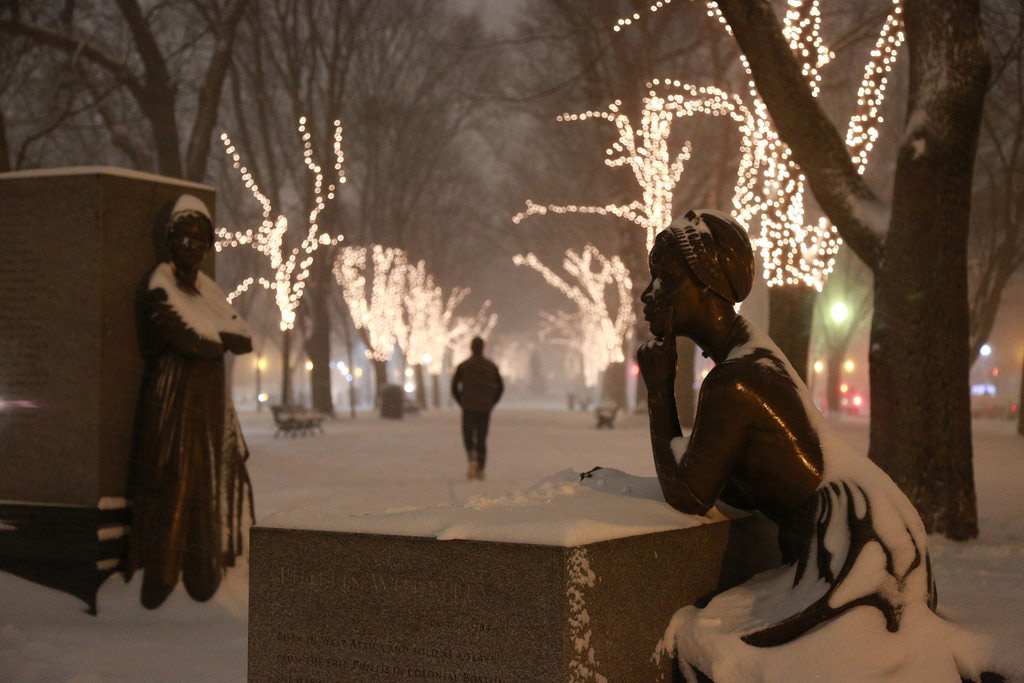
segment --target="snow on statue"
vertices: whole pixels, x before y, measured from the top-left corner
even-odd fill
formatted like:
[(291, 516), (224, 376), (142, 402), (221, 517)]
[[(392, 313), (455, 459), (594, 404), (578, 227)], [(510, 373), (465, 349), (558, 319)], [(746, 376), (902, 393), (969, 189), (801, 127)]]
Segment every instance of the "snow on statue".
[[(785, 564), (713, 597), (708, 603), (678, 610), (659, 649), (675, 657), (687, 681), (751, 681), (792, 680), (796, 672), (817, 671), (826, 680), (960, 680), (979, 676), (965, 654), (952, 652), (951, 626), (935, 614), (936, 595), (925, 529), (913, 505), (883, 471), (838, 439), (810, 400), (809, 392), (773, 341), (733, 310), (750, 292), (754, 275), (751, 246), (745, 230), (727, 214), (704, 210), (687, 213), (657, 235), (649, 260), (652, 279), (641, 298), (654, 340), (638, 349), (638, 362), (649, 392), (650, 433), (657, 474), (666, 502), (686, 514), (704, 514), (718, 499), (736, 508), (759, 510), (779, 525), (779, 542)], [(682, 438), (673, 392), (677, 334), (692, 338), (716, 364), (701, 386), (694, 428), (688, 442)]]
[(224, 354), (251, 352), (251, 334), (246, 323), (230, 306), (216, 283), (198, 268), (213, 244), (214, 232), (208, 209), (199, 198), (184, 194), (176, 201), (166, 226), (166, 245), (171, 260), (159, 263), (140, 287), (136, 302), (137, 330), (145, 367), (136, 420), (133, 454), (134, 501), (128, 578), (135, 569), (143, 569), (141, 601), (148, 608), (158, 607), (175, 588), (180, 573), (189, 596), (201, 602), (214, 595), (226, 570), (243, 551), (242, 543), (252, 519), (252, 494), (245, 463), (248, 453), (225, 382)]

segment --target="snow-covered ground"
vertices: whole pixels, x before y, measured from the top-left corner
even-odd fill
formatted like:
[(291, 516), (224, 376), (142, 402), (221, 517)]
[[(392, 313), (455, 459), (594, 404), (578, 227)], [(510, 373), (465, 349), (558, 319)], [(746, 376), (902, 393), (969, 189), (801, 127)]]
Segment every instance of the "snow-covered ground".
[[(613, 430), (595, 430), (592, 414), (503, 404), (493, 415), (486, 482), (467, 482), (455, 410), (432, 411), (397, 422), (366, 415), (326, 424), (326, 435), (300, 439), (275, 439), (268, 412), (241, 415), (252, 454), (249, 466), (254, 486), (258, 520), (299, 508), (329, 510), (333, 516), (465, 502), (472, 497), (497, 499), (568, 468), (581, 472), (600, 464), (645, 477), (654, 476), (645, 415), (626, 415)], [(79, 683), (118, 681), (244, 681), (246, 676), (247, 575), (245, 567), (235, 569), (211, 603), (193, 603), (179, 588), (159, 610), (149, 612), (138, 604), (139, 579), (127, 585), (115, 575), (100, 590), (98, 617), (86, 615), (82, 601), (0, 572), (0, 681), (71, 681)], [(1010, 422), (975, 422), (975, 465), (982, 533), (974, 542), (959, 544), (936, 537), (931, 538), (942, 614), (997, 639), (997, 660), (1024, 680), (1024, 496), (1024, 440), (1014, 435)], [(859, 419), (839, 422), (839, 430), (855, 447), (866, 448), (868, 423)]]

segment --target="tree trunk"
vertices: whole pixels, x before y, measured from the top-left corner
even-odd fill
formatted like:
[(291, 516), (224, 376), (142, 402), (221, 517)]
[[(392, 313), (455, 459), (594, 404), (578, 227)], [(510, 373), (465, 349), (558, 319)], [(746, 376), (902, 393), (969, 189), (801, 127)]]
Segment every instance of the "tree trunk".
[(6, 129), (4, 109), (0, 108), (0, 173), (12, 171), (9, 143)]
[(875, 273), (875, 304), (870, 343), (871, 419), (870, 454), (901, 486), (919, 511), (928, 531), (960, 540), (977, 536), (977, 516), (973, 477), (968, 386), (967, 235), (973, 166), (989, 68), (983, 42), (978, 0), (905, 0), (903, 13), (910, 70), (907, 124), (897, 162), (888, 232), (869, 218), (885, 208), (853, 167), (843, 139), (814, 98), (787, 43), (773, 9), (766, 0), (719, 0), (719, 4), (748, 60), (755, 83), (781, 135), (804, 172), (816, 198), (846, 242)]
[(626, 406), (626, 371), (627, 363), (623, 362), (610, 363), (606, 368), (602, 379), (601, 400), (606, 400), (614, 402), (621, 407)]
[(282, 369), (281, 392), (281, 404), (288, 404), (292, 403), (293, 396), (291, 359), (291, 350), (292, 330), (286, 330), (282, 332)]
[(846, 351), (846, 347), (838, 348), (835, 347), (829, 350), (827, 362), (827, 380), (826, 391), (827, 409), (830, 414), (838, 414), (842, 412), (841, 407), (842, 393), (840, 389), (842, 382), (842, 371), (844, 358)]
[(417, 403), (421, 409), (425, 409), (427, 406), (426, 389), (424, 368), (422, 364), (414, 365), (414, 373)]
[(1018, 417), (1017, 426), (1017, 431), (1018, 435), (1024, 436), (1024, 355), (1022, 355), (1022, 364), (1021, 375), (1020, 394), (1017, 406), (1017, 413)]
[(441, 408), (440, 375), (431, 375), (432, 381), (432, 395), (433, 407), (437, 409)]
[(387, 360), (372, 360), (375, 378), (375, 396), (374, 405), (376, 409), (380, 409), (382, 398), (382, 388), (388, 383), (387, 376)]
[(808, 383), (808, 360), (814, 308), (818, 293), (811, 287), (803, 285), (788, 285), (769, 288), (769, 335), (791, 363), (803, 381)]
[(328, 294), (332, 278), (330, 259), (319, 258), (311, 267), (304, 303), (308, 315), (309, 333), (305, 341), (306, 354), (313, 363), (310, 380), (311, 384), (311, 408), (315, 411), (332, 417), (336, 416), (333, 403), (331, 376), (331, 350), (330, 329), (331, 325)]
[(308, 290), (306, 299), (311, 319), (311, 330), (306, 342), (306, 352), (313, 364), (311, 375), (311, 406), (314, 411), (333, 417), (335, 416), (332, 393), (330, 358), (330, 324), (327, 300), (321, 294), (320, 287), (312, 287)]
[[(958, 541), (973, 538), (979, 533), (973, 474), (969, 390), (969, 321), (966, 253), (973, 167), (989, 65), (981, 41), (978, 2), (921, 3), (907, 0), (904, 13), (910, 61), (909, 127), (898, 155), (890, 229), (885, 242), (885, 257), (876, 275), (870, 353), (870, 377), (872, 392), (871, 457), (889, 472), (916, 505), (929, 532), (938, 532)], [(947, 77), (936, 80), (934, 71), (942, 64)]]

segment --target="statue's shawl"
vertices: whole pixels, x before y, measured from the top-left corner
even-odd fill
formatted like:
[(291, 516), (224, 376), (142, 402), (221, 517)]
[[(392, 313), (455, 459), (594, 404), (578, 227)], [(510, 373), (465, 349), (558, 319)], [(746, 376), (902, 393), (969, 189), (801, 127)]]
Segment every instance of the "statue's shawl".
[[(925, 650), (929, 655), (916, 662), (928, 670), (956, 673), (958, 667), (948, 648), (948, 624), (934, 614), (935, 592), (925, 529), (916, 510), (888, 475), (842, 440), (813, 404), (809, 390), (770, 337), (744, 319), (727, 361), (743, 359), (788, 377), (797, 389), (807, 414), (820, 440), (825, 470), (811, 510), (814, 517), (807, 530), (803, 552), (793, 564), (758, 575), (746, 583), (715, 596), (704, 608), (686, 607), (675, 614), (660, 648), (676, 653), (684, 674), (696, 681), (691, 666), (719, 681), (780, 680), (795, 670), (806, 670), (801, 658), (815, 658), (830, 681), (850, 676), (864, 680), (908, 680), (917, 665), (906, 660)], [(872, 658), (871, 649), (899, 643), (893, 652)]]
[(221, 332), (251, 337), (251, 332), (246, 322), (237, 313), (227, 301), (223, 292), (214, 280), (201, 271), (197, 274), (196, 285), (198, 296), (182, 290), (176, 280), (171, 263), (162, 261), (154, 270), (149, 279), (148, 287), (149, 291), (160, 290), (166, 294), (166, 302), (173, 312), (183, 321), (187, 328), (203, 339), (220, 343)]

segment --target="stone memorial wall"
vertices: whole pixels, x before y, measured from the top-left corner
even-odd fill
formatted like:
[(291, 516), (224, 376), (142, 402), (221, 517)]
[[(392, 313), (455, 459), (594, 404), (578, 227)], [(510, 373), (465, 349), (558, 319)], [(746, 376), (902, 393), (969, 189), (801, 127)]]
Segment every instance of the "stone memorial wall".
[[(142, 370), (134, 324), (134, 293), (141, 279), (155, 265), (154, 224), (161, 209), (183, 192), (197, 195), (213, 208), (213, 189), (194, 183), (113, 168), (81, 167), (0, 174), (0, 519), (10, 527), (0, 532), (0, 567), (72, 591), (95, 606), (95, 586), (117, 563), (126, 520), (126, 488), (135, 405)], [(70, 575), (86, 577), (84, 585), (64, 585)]]

